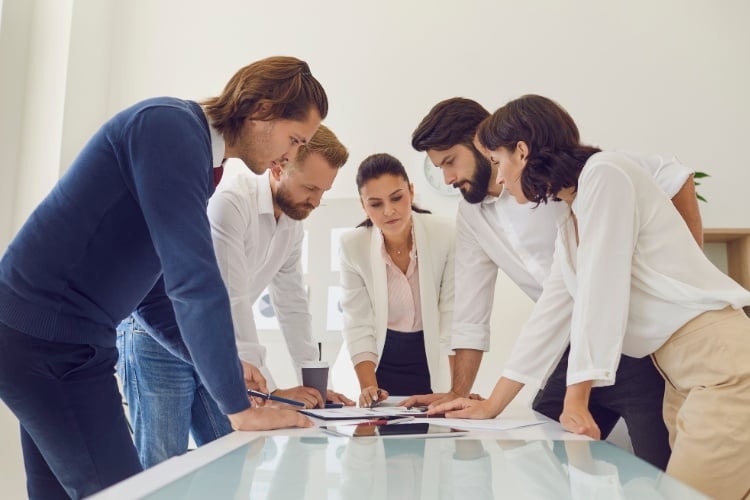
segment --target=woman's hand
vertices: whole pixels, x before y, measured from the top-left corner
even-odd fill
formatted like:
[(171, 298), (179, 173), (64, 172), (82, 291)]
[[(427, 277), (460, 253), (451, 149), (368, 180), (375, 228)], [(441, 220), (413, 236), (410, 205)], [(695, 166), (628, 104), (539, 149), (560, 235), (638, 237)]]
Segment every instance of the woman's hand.
[(390, 394), (386, 390), (379, 388), (376, 386), (369, 386), (364, 388), (363, 387), (361, 394), (359, 398), (359, 406), (362, 408), (370, 408), (374, 405), (388, 398)]
[(601, 439), (601, 433), (599, 428), (592, 415), (586, 406), (570, 404), (566, 403), (560, 418), (560, 422), (564, 429), (570, 432), (587, 435), (593, 439), (597, 440)]
[(601, 432), (598, 426), (588, 408), (591, 390), (593, 382), (589, 380), (573, 384), (567, 387), (563, 406), (563, 411), (560, 417), (560, 422), (564, 429), (570, 432), (586, 435), (596, 440), (601, 439)]

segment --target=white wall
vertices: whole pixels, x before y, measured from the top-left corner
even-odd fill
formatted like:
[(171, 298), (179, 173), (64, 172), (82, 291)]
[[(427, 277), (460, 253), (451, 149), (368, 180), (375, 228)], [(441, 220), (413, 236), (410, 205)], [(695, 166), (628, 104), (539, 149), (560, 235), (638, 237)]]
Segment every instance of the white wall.
[[(698, 189), (710, 202), (701, 206), (706, 227), (750, 227), (750, 203), (745, 192), (750, 180), (743, 147), (749, 134), (750, 98), (749, 31), (750, 3), (740, 0), (678, 0), (617, 2), (604, 0), (513, 2), (502, 0), (447, 1), (433, 0), (354, 2), (345, 0), (264, 2), (249, 0), (127, 0), (3, 0), (0, 41), (0, 249), (4, 246), (103, 118), (141, 98), (165, 94), (197, 99), (216, 94), (237, 68), (267, 55), (287, 54), (305, 58), (328, 92), (331, 108), (327, 123), (351, 149), (351, 162), (343, 169), (330, 197), (355, 197), (354, 176), (357, 163), (371, 152), (387, 151), (402, 159), (411, 170), (421, 203), (439, 213), (454, 214), (456, 200), (432, 194), (419, 174), (423, 156), (410, 149), (410, 132), (435, 102), (458, 94), (476, 99), (492, 110), (511, 98), (530, 92), (543, 93), (561, 102), (577, 120), (585, 140), (606, 147), (676, 154), (686, 164), (713, 175)], [(480, 373), (479, 390), (487, 392), (530, 305), (512, 284), (501, 278), (494, 322), (498, 332)]]

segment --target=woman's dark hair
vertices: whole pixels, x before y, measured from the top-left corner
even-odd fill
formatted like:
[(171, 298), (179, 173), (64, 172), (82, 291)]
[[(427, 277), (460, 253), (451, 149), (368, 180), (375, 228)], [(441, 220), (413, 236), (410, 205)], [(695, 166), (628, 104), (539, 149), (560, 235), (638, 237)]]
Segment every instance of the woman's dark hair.
[(526, 166), (521, 174), (521, 188), (527, 199), (538, 204), (547, 202), (549, 198), (559, 201), (556, 195), (563, 188), (573, 187), (577, 190), (578, 178), (585, 163), (591, 155), (602, 150), (598, 148), (580, 144), (579, 131), (571, 116), (559, 105), (548, 98), (537, 95), (526, 95), (507, 103), (496, 111), (481, 123), (477, 132), (480, 143), (490, 151), (503, 147), (511, 152), (515, 151), (519, 141), (525, 142), (529, 150)]
[[(409, 184), (409, 178), (405, 168), (401, 162), (391, 155), (384, 153), (370, 155), (363, 160), (358, 169), (356, 177), (356, 181), (359, 193), (368, 181), (379, 178), (384, 175), (391, 175), (401, 177)], [(368, 218), (355, 227), (371, 227), (374, 223)], [(412, 211), (419, 213), (432, 213), (413, 204), (412, 205)]]

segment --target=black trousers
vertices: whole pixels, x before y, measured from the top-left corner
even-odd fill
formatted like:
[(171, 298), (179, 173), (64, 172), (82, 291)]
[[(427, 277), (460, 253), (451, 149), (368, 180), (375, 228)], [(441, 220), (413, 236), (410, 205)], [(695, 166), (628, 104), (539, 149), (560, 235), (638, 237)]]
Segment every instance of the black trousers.
[(142, 470), (127, 425), (114, 373), (118, 353), (116, 348), (45, 341), (14, 330), (0, 323), (0, 397), (19, 420), (29, 499), (83, 498), (124, 479)]
[[(664, 470), (671, 454), (667, 430), (662, 415), (665, 382), (655, 367), (650, 357), (634, 358), (622, 355), (616, 375), (616, 382), (613, 386), (592, 388), (589, 409), (601, 432), (602, 440), (608, 436), (619, 419), (623, 418), (626, 424), (635, 455)], [(557, 421), (562, 413), (565, 394), (569, 347), (544, 388), (539, 391), (532, 405), (533, 409)]]
[(406, 396), (432, 393), (429, 370), (426, 356), (423, 331), (417, 332), (404, 333), (388, 329), (386, 335), (386, 339), (376, 373), (378, 386), (387, 390), (390, 394)]

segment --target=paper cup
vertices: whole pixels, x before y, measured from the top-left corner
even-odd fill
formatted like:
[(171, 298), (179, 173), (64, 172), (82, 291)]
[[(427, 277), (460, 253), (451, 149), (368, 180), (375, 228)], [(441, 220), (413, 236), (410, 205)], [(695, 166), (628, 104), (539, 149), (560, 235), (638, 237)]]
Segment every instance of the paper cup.
[(310, 387), (318, 390), (320, 393), (324, 401), (326, 400), (329, 367), (327, 361), (316, 361), (312, 362), (305, 362), (301, 364), (302, 385), (306, 387)]

